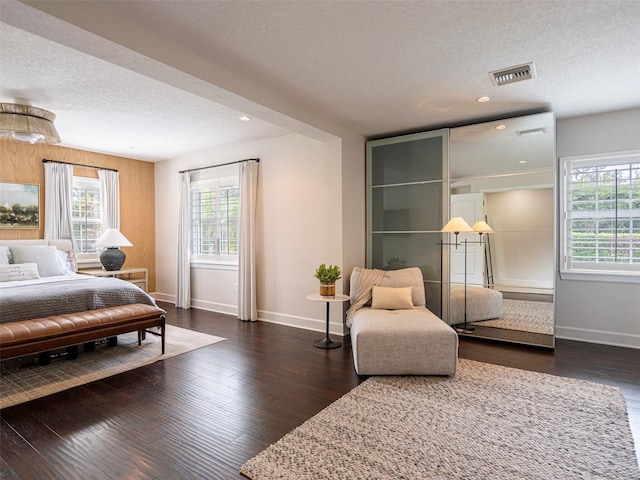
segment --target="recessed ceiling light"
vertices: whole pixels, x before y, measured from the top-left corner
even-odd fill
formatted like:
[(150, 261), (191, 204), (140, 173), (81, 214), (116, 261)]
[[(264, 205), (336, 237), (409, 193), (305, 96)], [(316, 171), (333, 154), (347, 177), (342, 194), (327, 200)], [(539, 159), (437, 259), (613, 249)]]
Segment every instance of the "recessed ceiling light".
[(525, 164), (528, 162), (525, 160), (520, 160), (519, 163), (521, 164)]
[(251, 117), (246, 115), (243, 115), (239, 117), (240, 120), (245, 121), (250, 121), (252, 118)]
[(489, 101), (490, 101), (490, 97), (486, 96), (482, 96), (477, 99), (477, 102), (481, 103), (485, 103)]
[(496, 131), (497, 130), (502, 130), (506, 129), (506, 125), (502, 124), (495, 126)]

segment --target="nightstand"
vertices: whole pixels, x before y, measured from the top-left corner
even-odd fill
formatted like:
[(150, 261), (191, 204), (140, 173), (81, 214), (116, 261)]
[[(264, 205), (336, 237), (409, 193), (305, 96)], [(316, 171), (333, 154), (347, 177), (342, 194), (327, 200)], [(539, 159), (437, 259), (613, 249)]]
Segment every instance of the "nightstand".
[(134, 284), (138, 286), (147, 292), (148, 286), (148, 268), (126, 268), (120, 270), (110, 271), (103, 269), (95, 269), (79, 270), (78, 273), (90, 275), (98, 277), (116, 277)]

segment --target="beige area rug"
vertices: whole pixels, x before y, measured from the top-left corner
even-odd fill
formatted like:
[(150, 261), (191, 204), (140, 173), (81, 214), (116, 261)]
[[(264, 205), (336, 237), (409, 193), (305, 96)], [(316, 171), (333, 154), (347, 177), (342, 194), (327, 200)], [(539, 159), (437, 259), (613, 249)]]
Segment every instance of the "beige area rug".
[(167, 325), (165, 355), (161, 354), (160, 337), (148, 334), (140, 347), (137, 343), (137, 331), (118, 336), (118, 346), (110, 348), (99, 344), (93, 352), (83, 352), (81, 347), (79, 357), (73, 361), (62, 358), (54, 358), (49, 366), (39, 366), (33, 357), (3, 361), (0, 379), (0, 408), (4, 408), (91, 382), (162, 360), (224, 340), (224, 338), (210, 335), (178, 327)]
[(554, 331), (554, 304), (550, 302), (532, 301), (504, 299), (502, 315), (501, 318), (471, 323), (473, 325), (523, 331), (534, 333), (553, 335)]
[(461, 359), (456, 377), (372, 377), (244, 464), (240, 472), (253, 480), (290, 479), (444, 479), (503, 480), (640, 479), (624, 398), (618, 388)]

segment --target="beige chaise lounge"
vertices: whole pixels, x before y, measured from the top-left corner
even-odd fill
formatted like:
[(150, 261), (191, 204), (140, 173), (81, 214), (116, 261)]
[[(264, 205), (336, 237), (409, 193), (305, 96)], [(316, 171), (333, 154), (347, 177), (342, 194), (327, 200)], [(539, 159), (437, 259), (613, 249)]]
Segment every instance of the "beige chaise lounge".
[(503, 296), (500, 291), (488, 288), (484, 288), (479, 286), (467, 285), (465, 294), (465, 290), (464, 285), (451, 285), (450, 290), (450, 313), (449, 319), (451, 325), (461, 324), (465, 322), (465, 296), (466, 294), (466, 322), (472, 322), (499, 318), (502, 316), (503, 300)]
[[(452, 375), (456, 372), (458, 352), (458, 336), (452, 328), (426, 308), (423, 278), (419, 268), (414, 267), (405, 269), (384, 272), (383, 276), (376, 283), (376, 289), (372, 294), (372, 300), (348, 315), (347, 324), (351, 329), (352, 348), (356, 372), (360, 375)], [(350, 294), (352, 306), (356, 304), (359, 297), (359, 282), (364, 270), (357, 266), (351, 274)], [(387, 306), (405, 308), (374, 308)], [(376, 295), (380, 297), (383, 302), (377, 301)]]

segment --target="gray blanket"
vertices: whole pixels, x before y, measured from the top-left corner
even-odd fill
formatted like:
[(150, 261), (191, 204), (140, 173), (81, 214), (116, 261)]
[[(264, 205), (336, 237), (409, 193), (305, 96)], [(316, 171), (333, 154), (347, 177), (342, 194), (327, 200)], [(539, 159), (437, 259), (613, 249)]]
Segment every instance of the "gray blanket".
[(136, 303), (156, 305), (154, 299), (137, 286), (129, 282), (115, 278), (90, 278), (81, 280), (73, 280), (3, 288), (0, 289), (0, 322), (4, 323), (14, 321), (39, 318)]

